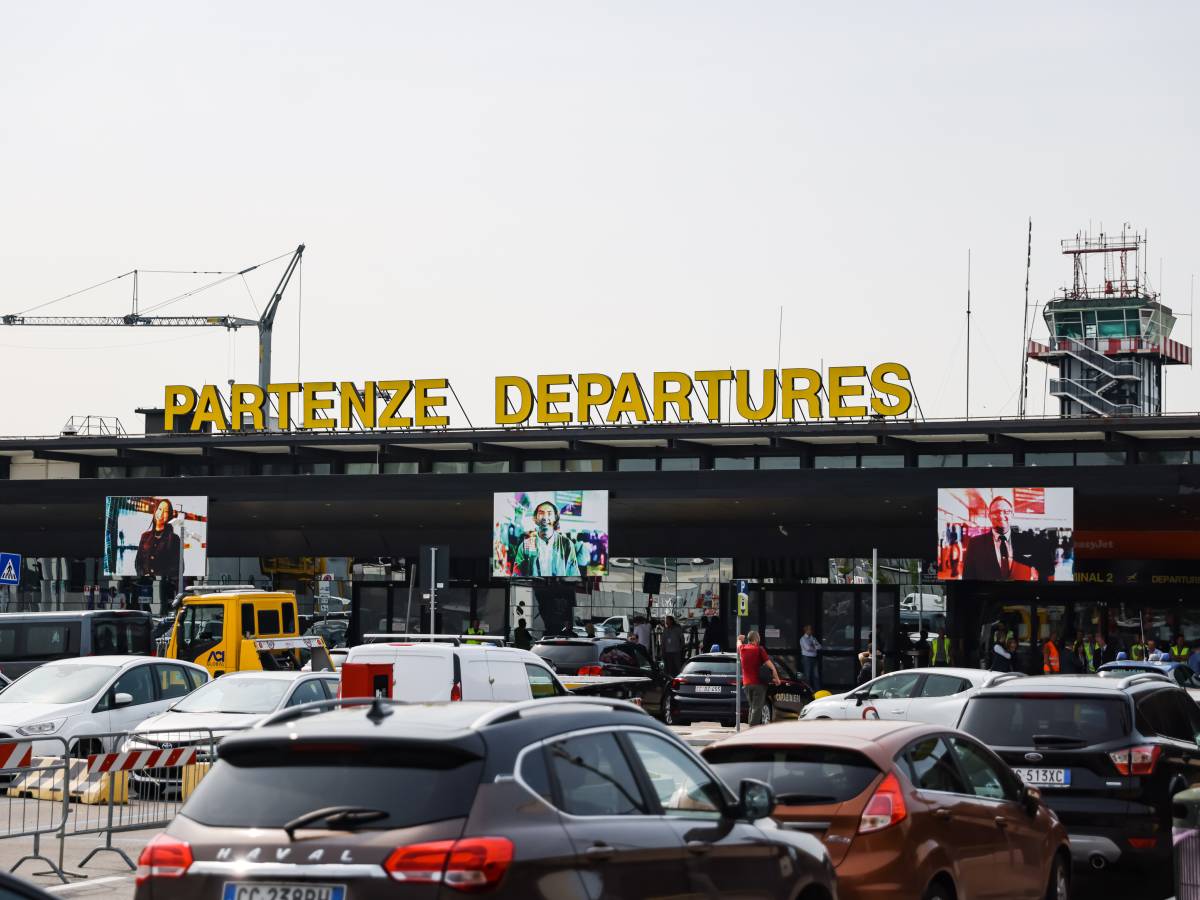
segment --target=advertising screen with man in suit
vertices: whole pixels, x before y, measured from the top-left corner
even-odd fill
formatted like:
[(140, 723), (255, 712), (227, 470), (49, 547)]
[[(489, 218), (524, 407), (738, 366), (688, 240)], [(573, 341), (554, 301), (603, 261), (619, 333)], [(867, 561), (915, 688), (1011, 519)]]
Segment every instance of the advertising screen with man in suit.
[(1012, 581), (1072, 581), (1074, 558), (1073, 529), (1073, 488), (1018, 487), (1014, 488), (965, 488), (939, 489), (937, 508), (938, 538), (937, 567), (939, 580)]

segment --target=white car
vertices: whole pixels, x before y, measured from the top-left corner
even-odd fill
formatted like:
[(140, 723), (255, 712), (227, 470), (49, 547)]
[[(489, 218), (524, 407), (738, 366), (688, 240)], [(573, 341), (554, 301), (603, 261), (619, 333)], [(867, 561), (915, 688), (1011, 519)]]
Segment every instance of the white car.
[(852, 691), (811, 701), (800, 712), (800, 718), (805, 720), (828, 719), (863, 719), (906, 720), (955, 726), (967, 699), (980, 689), (1007, 679), (1023, 677), (1022, 673), (1004, 673), (970, 668), (930, 667), (903, 670), (882, 675)]
[(96, 736), (131, 731), (146, 718), (157, 714), (209, 680), (206, 668), (183, 661), (124, 655), (120, 656), (88, 656), (50, 661), (24, 674), (0, 693), (0, 741), (19, 741), (33, 739), (34, 756), (61, 755), (64, 745), (50, 738), (66, 740), (67, 748), (78, 755), (115, 750), (119, 741)]
[[(251, 727), (276, 710), (311, 702), (337, 698), (339, 679), (335, 673), (295, 671), (249, 671), (229, 673), (202, 686), (162, 713), (145, 720), (134, 729), (121, 750), (152, 750), (197, 746), (199, 762), (210, 761), (212, 748), (224, 734)], [(182, 776), (181, 768), (175, 767), (166, 769), (149, 769), (132, 773), (133, 781), (143, 795), (148, 784), (177, 790)]]

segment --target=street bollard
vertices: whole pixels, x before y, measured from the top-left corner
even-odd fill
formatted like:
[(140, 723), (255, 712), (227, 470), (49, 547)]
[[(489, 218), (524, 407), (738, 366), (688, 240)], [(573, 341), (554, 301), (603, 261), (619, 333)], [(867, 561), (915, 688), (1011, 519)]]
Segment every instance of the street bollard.
[(1190, 788), (1175, 795), (1173, 799), (1173, 842), (1175, 885), (1175, 900), (1200, 900), (1200, 788)]

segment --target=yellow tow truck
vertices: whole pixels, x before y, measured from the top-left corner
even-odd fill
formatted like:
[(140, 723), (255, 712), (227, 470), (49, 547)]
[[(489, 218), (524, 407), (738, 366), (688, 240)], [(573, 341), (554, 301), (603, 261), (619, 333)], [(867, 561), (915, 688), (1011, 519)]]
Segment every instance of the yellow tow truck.
[(299, 635), (296, 596), (290, 592), (269, 592), (246, 585), (222, 586), (203, 585), (190, 588), (177, 602), (176, 616), (165, 656), (204, 665), (214, 679), (228, 672), (285, 669), (300, 669), (309, 655), (314, 670), (332, 670), (333, 666), (321, 637)]

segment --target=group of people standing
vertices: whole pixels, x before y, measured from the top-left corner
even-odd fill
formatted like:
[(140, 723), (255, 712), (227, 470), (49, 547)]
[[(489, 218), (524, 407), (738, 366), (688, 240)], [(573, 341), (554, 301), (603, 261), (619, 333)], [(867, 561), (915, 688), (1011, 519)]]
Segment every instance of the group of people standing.
[[(1102, 632), (1084, 635), (1076, 634), (1070, 642), (1061, 639), (1058, 631), (1052, 631), (1040, 648), (1042, 674), (1084, 674), (1097, 671), (1104, 664), (1123, 660), (1140, 661), (1163, 661), (1187, 663), (1192, 670), (1200, 674), (1200, 643), (1190, 647), (1182, 634), (1177, 634), (1170, 643), (1161, 648), (1155, 638), (1135, 638), (1123, 647), (1109, 641)], [(989, 669), (996, 671), (1028, 671), (1030, 667), (1022, 664), (1018, 642), (1012, 631), (993, 633), (993, 644), (990, 652)]]

